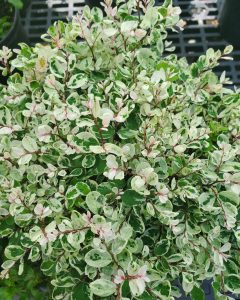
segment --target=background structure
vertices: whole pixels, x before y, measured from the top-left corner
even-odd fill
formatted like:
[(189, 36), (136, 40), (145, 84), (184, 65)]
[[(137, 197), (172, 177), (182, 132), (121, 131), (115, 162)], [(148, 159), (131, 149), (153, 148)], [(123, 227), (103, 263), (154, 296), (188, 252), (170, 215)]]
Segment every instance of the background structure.
[[(186, 26), (184, 31), (179, 33), (170, 33), (169, 38), (177, 48), (175, 52), (179, 57), (186, 56), (190, 62), (193, 62), (209, 48), (222, 49), (228, 44), (221, 38), (218, 27), (218, 9), (220, 6), (221, 1), (215, 0), (173, 0), (175, 5), (180, 6), (182, 10), (182, 17), (186, 22)], [(28, 34), (30, 41), (32, 45), (40, 41), (40, 35), (46, 32), (48, 27), (57, 20), (62, 20), (71, 19), (71, 17), (82, 9), (85, 4), (85, 0), (32, 0), (31, 4), (22, 19)], [(235, 49), (233, 53), (234, 61), (223, 61), (220, 66), (216, 69), (216, 73), (219, 74), (225, 69), (228, 77), (230, 77), (234, 84), (240, 87), (240, 50)], [(156, 2), (161, 3), (161, 1), (157, 1)]]

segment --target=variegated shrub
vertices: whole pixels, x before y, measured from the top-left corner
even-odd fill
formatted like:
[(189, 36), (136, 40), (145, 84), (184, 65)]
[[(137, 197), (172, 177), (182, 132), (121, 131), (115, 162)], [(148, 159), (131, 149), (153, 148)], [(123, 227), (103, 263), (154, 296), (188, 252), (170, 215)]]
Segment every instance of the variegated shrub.
[(117, 0), (118, 7), (112, 7), (111, 0), (103, 2), (105, 13), (97, 8), (90, 11), (88, 7), (70, 23), (57, 22), (43, 37), (45, 44), (37, 44), (33, 49), (23, 43), (15, 58), (7, 48), (1, 50), (1, 71), (9, 77), (7, 85), (0, 88), (0, 194), (0, 236), (8, 241), (1, 273), (2, 278), (11, 277), (12, 269), (18, 269), (21, 276), (26, 262), (39, 265), (53, 286), (52, 299), (76, 300), (95, 299), (174, 299), (180, 295), (178, 283), (197, 300), (204, 299), (200, 287), (203, 280), (212, 278), (216, 299), (230, 299), (224, 292), (240, 293), (240, 218), (239, 214), (240, 192), (240, 99), (239, 90), (225, 88), (229, 82), (224, 73), (219, 79), (211, 70), (223, 59), (229, 59), (230, 47), (221, 52), (210, 49), (190, 66), (185, 58), (178, 59), (176, 55), (166, 53), (175, 49), (166, 39), (168, 30), (182, 30), (183, 22), (179, 18), (180, 10), (168, 0), (160, 7), (155, 7), (153, 0)]

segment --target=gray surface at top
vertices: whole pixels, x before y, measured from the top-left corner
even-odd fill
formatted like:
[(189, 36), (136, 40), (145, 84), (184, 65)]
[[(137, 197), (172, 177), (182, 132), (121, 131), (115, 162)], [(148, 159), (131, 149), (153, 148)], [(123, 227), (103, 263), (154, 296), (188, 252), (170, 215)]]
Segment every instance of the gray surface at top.
[[(180, 57), (187, 57), (189, 62), (194, 62), (201, 55), (205, 53), (208, 48), (221, 49), (221, 50), (228, 44), (221, 37), (218, 28), (218, 23), (217, 19), (218, 15), (218, 8), (221, 7), (221, 1), (213, 0), (173, 0), (174, 5), (182, 7), (182, 17), (186, 22), (186, 26), (184, 31), (179, 33), (170, 33), (168, 39), (171, 40), (176, 47), (175, 53)], [(28, 34), (31, 45), (41, 41), (40, 36), (41, 34), (46, 32), (48, 27), (57, 20), (64, 20), (69, 19), (83, 8), (85, 4), (85, 0), (32, 0), (29, 8), (22, 19)], [(240, 86), (240, 50), (236, 49), (233, 53), (234, 61), (222, 61), (220, 66), (216, 68), (216, 72), (219, 76), (225, 69), (227, 75), (236, 85)], [(156, 3), (161, 3), (161, 1), (156, 1)]]

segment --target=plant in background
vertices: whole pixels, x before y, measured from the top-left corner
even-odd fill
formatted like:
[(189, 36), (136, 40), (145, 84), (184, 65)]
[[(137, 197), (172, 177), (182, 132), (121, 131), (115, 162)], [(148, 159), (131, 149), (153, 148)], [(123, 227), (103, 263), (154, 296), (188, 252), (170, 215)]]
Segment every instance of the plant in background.
[(24, 0), (7, 0), (9, 4), (13, 5), (15, 8), (20, 9), (24, 6), (23, 5)]
[(111, 7), (111, 0), (104, 0), (105, 15), (97, 8), (91, 10), (87, 7), (68, 24), (57, 22), (43, 38), (47, 45), (38, 44), (33, 48), (22, 43), (16, 58), (12, 59), (9, 50), (5, 48), (1, 51), (1, 70), (9, 77), (7, 86), (1, 86), (0, 133), (1, 214), (0, 237), (7, 239), (1, 277), (11, 279), (15, 269), (22, 276), (26, 262), (38, 264), (53, 286), (52, 299), (142, 299), (173, 299), (181, 294), (176, 284), (179, 279), (184, 290), (197, 300), (204, 299), (200, 285), (203, 280), (212, 278), (216, 299), (231, 299), (224, 292), (240, 293), (239, 256), (240, 232), (239, 212), (240, 174), (239, 150), (240, 124), (240, 91), (225, 88), (229, 82), (224, 73), (219, 79), (211, 70), (232, 51), (228, 46), (223, 52), (210, 49), (193, 64), (189, 66), (185, 58), (178, 59), (174, 54), (166, 54), (174, 49), (166, 39), (168, 30), (180, 30), (183, 23), (179, 18), (180, 10), (167, 0), (159, 7), (154, 7), (154, 1), (117, 1), (118, 7)]
[[(22, 300), (27, 300), (31, 299), (38, 300), (47, 300), (51, 299), (51, 295), (47, 294), (47, 287), (49, 284), (47, 281), (36, 266), (32, 267), (31, 265), (27, 264), (24, 268), (24, 272), (21, 277), (18, 274), (18, 270), (14, 268), (11, 272), (11, 279), (6, 279), (1, 282), (0, 287), (0, 299), (9, 300), (17, 299)], [(16, 294), (18, 296), (16, 299)]]
[(0, 21), (0, 40), (4, 38), (11, 28), (14, 18), (14, 8), (19, 9), (21, 9), (23, 6), (23, 2), (20, 0), (3, 0), (1, 3)]
[(0, 17), (0, 38), (1, 40), (10, 29), (11, 27), (11, 23), (8, 17), (8, 16), (5, 15), (5, 16)]

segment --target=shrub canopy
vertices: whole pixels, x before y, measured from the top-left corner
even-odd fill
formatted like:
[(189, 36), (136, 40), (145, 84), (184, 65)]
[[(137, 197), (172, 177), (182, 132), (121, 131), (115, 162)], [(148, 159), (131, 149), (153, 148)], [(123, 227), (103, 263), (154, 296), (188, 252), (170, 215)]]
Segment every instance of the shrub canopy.
[(229, 82), (224, 73), (219, 79), (211, 70), (232, 51), (229, 46), (223, 52), (210, 49), (194, 63), (189, 65), (185, 58), (178, 59), (176, 55), (166, 53), (174, 50), (170, 42), (166, 41), (167, 30), (181, 30), (183, 23), (179, 18), (180, 10), (168, 0), (160, 7), (154, 7), (154, 1), (118, 0), (118, 7), (111, 7), (111, 0), (104, 0), (105, 17), (100, 9), (85, 7), (82, 14), (75, 17), (71, 23), (56, 22), (42, 38), (47, 43), (39, 44), (32, 48), (23, 43), (15, 58), (10, 50), (3, 48), (0, 54), (0, 63), (3, 74), (9, 76), (7, 85), (0, 86), (0, 216), (0, 236), (6, 239), (5, 260), (2, 265), (2, 278), (11, 277), (11, 270), (18, 268), (20, 276), (23, 271), (25, 262), (40, 263), (42, 272), (49, 277), (53, 288), (53, 299), (133, 299), (173, 299), (181, 294), (175, 283), (180, 280), (185, 292), (192, 293), (192, 299), (203, 300), (200, 285), (203, 279), (214, 278), (214, 288), (217, 299), (228, 299), (221, 292), (240, 292), (239, 269), (240, 219), (238, 214), (240, 186), (239, 138), (240, 134), (240, 91), (224, 88)]

